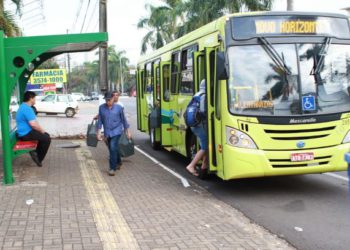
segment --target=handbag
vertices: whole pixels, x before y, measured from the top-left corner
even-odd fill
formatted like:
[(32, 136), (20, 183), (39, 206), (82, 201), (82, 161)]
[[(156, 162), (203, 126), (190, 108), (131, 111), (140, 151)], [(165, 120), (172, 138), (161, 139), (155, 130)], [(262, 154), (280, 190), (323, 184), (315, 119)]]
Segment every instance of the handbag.
[(88, 125), (87, 130), (86, 140), (86, 144), (91, 147), (97, 147), (98, 142), (97, 137), (97, 124), (96, 120), (94, 120), (91, 122), (92, 123)]
[[(134, 143), (133, 139), (128, 139), (128, 138), (125, 132), (123, 132), (120, 138), (118, 143), (119, 153), (121, 157), (128, 157), (134, 154)], [(122, 109), (121, 116), (121, 118), (124, 126), (125, 123), (124, 120), (124, 109)]]

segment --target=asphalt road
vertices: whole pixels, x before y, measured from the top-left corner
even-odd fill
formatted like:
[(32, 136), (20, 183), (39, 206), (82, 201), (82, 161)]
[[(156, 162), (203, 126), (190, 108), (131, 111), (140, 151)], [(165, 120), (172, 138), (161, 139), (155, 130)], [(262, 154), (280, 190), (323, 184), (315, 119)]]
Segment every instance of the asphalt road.
[[(246, 179), (240, 180), (224, 181), (214, 176), (204, 182), (190, 175), (185, 171), (185, 167), (188, 163), (185, 158), (176, 153), (163, 150), (155, 151), (150, 147), (148, 135), (137, 131), (136, 108), (136, 98), (121, 97), (121, 101), (125, 106), (126, 114), (131, 125), (135, 142), (140, 148), (148, 153), (165, 165), (176, 171), (184, 177), (195, 182), (206, 189), (221, 200), (242, 212), (253, 221), (285, 239), (299, 249), (327, 249), (346, 250), (350, 249), (350, 205), (347, 181), (340, 178), (346, 178), (346, 173), (335, 173), (336, 177), (322, 174), (266, 178)], [(80, 112), (73, 118), (67, 118), (62, 115), (54, 116), (39, 115), (39, 122), (52, 133), (61, 135), (74, 134), (85, 134), (87, 125), (98, 110), (98, 102), (80, 103)]]
[(350, 250), (350, 205), (348, 189), (348, 182), (340, 177), (346, 178), (346, 173), (335, 173), (336, 177), (322, 174), (295, 176), (247, 179), (240, 180), (224, 181), (214, 176), (204, 182), (188, 174), (185, 170), (188, 161), (176, 153), (163, 150), (155, 151), (150, 147), (148, 135), (136, 131), (136, 102), (135, 97), (123, 100), (133, 131), (136, 144), (143, 150), (150, 154), (159, 161), (189, 179), (195, 182), (206, 189), (218, 198), (242, 212), (253, 221), (285, 239), (298, 249), (325, 249)]

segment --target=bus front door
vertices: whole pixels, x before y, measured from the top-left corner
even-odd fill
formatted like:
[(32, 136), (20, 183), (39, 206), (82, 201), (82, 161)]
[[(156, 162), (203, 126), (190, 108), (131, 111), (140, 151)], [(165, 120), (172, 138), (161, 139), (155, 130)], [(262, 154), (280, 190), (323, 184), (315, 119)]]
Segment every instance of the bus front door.
[(137, 129), (140, 130), (141, 130), (141, 120), (142, 122), (141, 115), (141, 99), (142, 93), (141, 95), (142, 89), (141, 72), (141, 70), (138, 70), (137, 73), (136, 77), (137, 83), (136, 87), (137, 101)]
[(165, 147), (170, 146), (172, 146), (172, 117), (170, 109), (170, 62), (161, 62), (160, 65), (160, 94), (161, 98), (160, 100), (161, 106), (160, 104), (161, 112), (161, 145)]
[(206, 70), (207, 97), (207, 106), (208, 128), (208, 140), (209, 170), (212, 172), (222, 171), (222, 154), (221, 150), (222, 144), (222, 136), (221, 109), (221, 89), (216, 79), (216, 54), (219, 48), (206, 48), (205, 52)]
[(147, 131), (148, 125), (148, 116), (147, 97), (145, 91), (145, 87), (144, 70), (140, 70), (139, 73), (139, 88), (138, 92), (140, 96), (139, 95), (138, 101), (139, 99), (138, 106), (138, 113), (140, 129), (138, 129), (144, 132)]

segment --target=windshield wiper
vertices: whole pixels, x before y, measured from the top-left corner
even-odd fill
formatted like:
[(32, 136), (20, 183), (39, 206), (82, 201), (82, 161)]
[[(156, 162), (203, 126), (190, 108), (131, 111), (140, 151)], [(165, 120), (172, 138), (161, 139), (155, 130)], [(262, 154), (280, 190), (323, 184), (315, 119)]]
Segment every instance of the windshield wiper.
[(259, 37), (258, 39), (261, 41), (264, 46), (264, 48), (266, 52), (277, 66), (284, 71), (285, 74), (290, 75), (291, 75), (291, 71), (290, 70), (287, 66), (285, 62), (284, 58), (282, 58), (270, 42), (264, 37)]
[(329, 47), (331, 44), (332, 38), (330, 37), (326, 37), (325, 41), (322, 45), (322, 46), (318, 55), (319, 55), (319, 59), (316, 65), (311, 73), (311, 75), (315, 75), (320, 73), (321, 69), (323, 66), (325, 57), (327, 54)]

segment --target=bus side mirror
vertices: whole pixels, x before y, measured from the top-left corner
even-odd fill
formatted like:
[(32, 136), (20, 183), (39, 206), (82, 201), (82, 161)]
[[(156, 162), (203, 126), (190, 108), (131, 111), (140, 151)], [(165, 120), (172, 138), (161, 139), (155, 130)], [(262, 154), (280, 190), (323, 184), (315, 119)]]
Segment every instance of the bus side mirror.
[(217, 51), (216, 62), (216, 76), (217, 80), (227, 80), (228, 78), (228, 76), (225, 63), (225, 53), (220, 51), (218, 53)]

